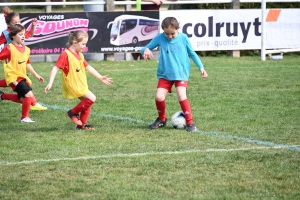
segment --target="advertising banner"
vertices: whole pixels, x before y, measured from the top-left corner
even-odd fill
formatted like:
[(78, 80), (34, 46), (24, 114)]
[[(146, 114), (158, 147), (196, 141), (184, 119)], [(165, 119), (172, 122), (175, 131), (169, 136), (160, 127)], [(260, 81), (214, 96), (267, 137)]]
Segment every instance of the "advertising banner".
[(248, 10), (242, 9), (240, 10), (190, 10), (183, 14), (181, 10), (172, 11), (160, 11), (160, 19), (164, 19), (166, 17), (175, 16), (180, 23), (180, 31), (187, 34), (195, 51), (212, 50), (231, 50), (254, 49), (260, 49), (261, 45), (261, 10)]
[[(187, 34), (195, 51), (234, 50), (240, 50), (261, 49), (261, 10), (257, 9), (235, 9), (233, 10), (178, 10), (156, 11), (137, 11), (115, 12), (86, 12), (64, 13), (21, 13), (21, 22), (28, 31), (31, 27), (31, 20), (36, 17), (38, 21), (34, 36), (26, 40), (25, 44), (31, 49), (31, 54), (58, 54), (62, 52), (66, 46), (69, 31), (82, 30), (88, 32), (89, 36), (87, 47), (83, 52), (90, 53), (137, 52), (151, 40), (156, 35), (163, 32), (160, 26), (160, 24), (165, 17), (175, 16), (180, 23), (180, 27), (179, 31)], [(266, 40), (267, 48), (295, 48), (300, 46), (300, 9), (268, 9), (266, 15)], [(2, 14), (0, 17), (0, 29), (7, 28)]]
[(66, 44), (68, 39), (68, 35), (70, 31), (81, 30), (88, 32), (89, 36), (87, 47), (84, 51), (86, 53), (97, 53), (101, 52), (105, 53), (114, 52), (137, 52), (150, 41), (153, 37), (159, 33), (159, 11), (152, 11), (148, 12), (87, 12), (65, 13), (20, 13), (21, 23), (27, 30), (31, 30), (31, 22), (33, 18), (37, 18), (38, 22), (36, 27), (34, 36), (26, 39), (25, 43), (31, 50), (31, 55), (42, 54), (59, 54), (66, 48)]

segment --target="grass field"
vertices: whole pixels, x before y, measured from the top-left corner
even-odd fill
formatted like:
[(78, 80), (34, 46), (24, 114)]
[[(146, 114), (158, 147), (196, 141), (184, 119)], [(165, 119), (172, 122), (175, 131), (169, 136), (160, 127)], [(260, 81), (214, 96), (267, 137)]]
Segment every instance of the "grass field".
[[(78, 131), (66, 116), (66, 111), (77, 104), (78, 100), (62, 99), (60, 73), (56, 77), (52, 90), (46, 96), (43, 91), (46, 83), (41, 84), (32, 78), (35, 95), (40, 103), (47, 106), (49, 110), (31, 112), (29, 116), (37, 122), (33, 124), (20, 124), (21, 105), (6, 101), (0, 102), (0, 199), (14, 199), (30, 200), (53, 199), (173, 199), (183, 200), (192, 199), (300, 199), (300, 112), (300, 55), (285, 55), (282, 61), (262, 61), (257, 57), (207, 57), (201, 58), (210, 77), (204, 80), (193, 63), (189, 83), (188, 94), (198, 132), (190, 134), (184, 130), (176, 130), (169, 126), (156, 130), (149, 130), (148, 125), (154, 121), (157, 116), (154, 99), (157, 81), (156, 77), (157, 61), (144, 62), (122, 61), (89, 62), (102, 74), (108, 74), (115, 79), (113, 85), (107, 87), (88, 74), (89, 87), (97, 96), (89, 121), (97, 129), (94, 131)], [(174, 92), (167, 97), (167, 115), (169, 120), (174, 112), (181, 110)], [(50, 72), (54, 63), (33, 63), (33, 68), (48, 81)], [(8, 87), (2, 91), (11, 92)]]

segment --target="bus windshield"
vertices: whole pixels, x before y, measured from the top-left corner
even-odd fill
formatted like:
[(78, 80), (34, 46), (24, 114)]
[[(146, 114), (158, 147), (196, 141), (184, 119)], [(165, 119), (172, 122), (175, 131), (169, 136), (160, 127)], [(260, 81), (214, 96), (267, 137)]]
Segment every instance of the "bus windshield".
[(118, 35), (119, 29), (119, 27), (120, 21), (115, 21), (112, 26), (111, 31), (111, 35)]

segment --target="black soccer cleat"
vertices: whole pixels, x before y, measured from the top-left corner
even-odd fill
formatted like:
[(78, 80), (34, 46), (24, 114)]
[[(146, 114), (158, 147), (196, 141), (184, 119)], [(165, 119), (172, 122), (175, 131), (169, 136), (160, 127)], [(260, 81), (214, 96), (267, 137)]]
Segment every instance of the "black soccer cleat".
[(196, 132), (197, 130), (196, 126), (194, 123), (192, 124), (187, 125), (186, 130), (186, 131), (191, 132)]
[(167, 120), (166, 118), (166, 121), (162, 121), (158, 116), (154, 123), (153, 123), (148, 127), (151, 129), (158, 129), (158, 128), (166, 126)]

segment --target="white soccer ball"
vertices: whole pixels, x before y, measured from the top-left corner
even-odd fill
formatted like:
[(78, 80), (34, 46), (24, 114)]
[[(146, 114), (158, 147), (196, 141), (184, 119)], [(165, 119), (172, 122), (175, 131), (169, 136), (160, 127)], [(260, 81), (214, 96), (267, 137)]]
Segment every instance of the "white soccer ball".
[(172, 126), (176, 129), (184, 129), (186, 126), (186, 120), (184, 116), (184, 113), (181, 111), (176, 112), (173, 116), (172, 115), (171, 122)]

